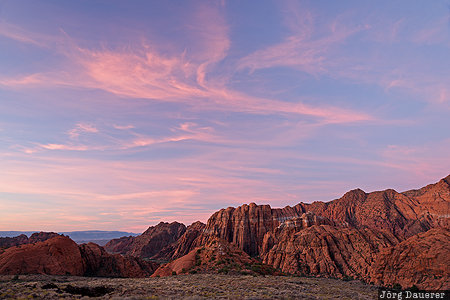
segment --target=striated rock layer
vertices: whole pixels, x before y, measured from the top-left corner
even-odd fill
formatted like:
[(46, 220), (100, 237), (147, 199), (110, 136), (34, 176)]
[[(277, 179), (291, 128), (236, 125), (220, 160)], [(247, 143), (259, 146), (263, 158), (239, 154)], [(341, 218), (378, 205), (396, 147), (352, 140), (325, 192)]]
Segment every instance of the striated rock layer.
[(187, 227), (185, 232), (179, 239), (163, 248), (156, 255), (152, 256), (152, 259), (157, 260), (173, 260), (181, 257), (187, 254), (196, 247), (201, 246), (201, 239), (198, 238), (203, 235), (206, 226), (204, 223), (197, 221)]
[(315, 202), (310, 204), (300, 203), (292, 207), (288, 206), (282, 209), (273, 209), (268, 205), (245, 204), (236, 208), (230, 207), (216, 212), (209, 218), (205, 231), (206, 235), (217, 236), (237, 245), (244, 251), (253, 256), (260, 255), (265, 233), (275, 230), (281, 224), (293, 218), (300, 217), (307, 212), (311, 212), (324, 219), (330, 224), (341, 227), (368, 228), (379, 230), (393, 234), (399, 238), (404, 239), (419, 233), (424, 232), (435, 226), (450, 227), (450, 175), (435, 184), (429, 185), (421, 189), (399, 193), (391, 189), (389, 190), (367, 193), (359, 189), (350, 191), (340, 198), (329, 202)]
[(158, 265), (153, 263), (143, 261), (137, 258), (109, 254), (101, 247), (93, 243), (78, 245), (68, 237), (62, 236), (57, 236), (42, 242), (37, 242), (33, 244), (28, 244), (7, 248), (0, 256), (0, 274), (38, 274), (61, 275), (94, 276), (123, 277), (143, 277), (152, 274)]
[(401, 285), (405, 288), (415, 285), (421, 289), (441, 289), (446, 290), (450, 289), (450, 230), (445, 228), (434, 228), (426, 232), (416, 235), (392, 247), (384, 248), (377, 256), (374, 263), (371, 267), (370, 274), (370, 281), (379, 285), (392, 286), (397, 283)]
[[(69, 274), (76, 275), (137, 277), (152, 274), (157, 265), (139, 259), (144, 258), (169, 263), (160, 267), (154, 276), (164, 276), (182, 272), (255, 272), (265, 274), (269, 265), (276, 269), (287, 273), (344, 278), (356, 278), (382, 285), (392, 285), (398, 282), (405, 287), (415, 285), (421, 288), (448, 288), (449, 235), (450, 225), (450, 175), (438, 182), (420, 189), (399, 193), (391, 189), (368, 193), (358, 189), (347, 192), (341, 198), (328, 202), (300, 203), (294, 206), (274, 209), (267, 205), (245, 204), (237, 208), (229, 207), (213, 214), (205, 224), (198, 221), (187, 227), (179, 223), (161, 223), (151, 227), (139, 236), (111, 240), (105, 247), (109, 254), (103, 248), (91, 243), (78, 246), (68, 238), (60, 236), (41, 242), (51, 236), (43, 234), (34, 238), (18, 237), (12, 240), (3, 240), (4, 245), (24, 245), (6, 249), (0, 256), (0, 274), (21, 274), (31, 272), (50, 274)], [(261, 258), (262, 264), (256, 260)]]
[(347, 277), (367, 279), (370, 266), (373, 262), (375, 256), (381, 249), (395, 245), (399, 240), (390, 233), (385, 233), (367, 228), (362, 229), (352, 228), (340, 228), (327, 225), (314, 225), (305, 229), (297, 230), (290, 228), (281, 228), (272, 233), (266, 233), (263, 248), (267, 251), (261, 255), (264, 263), (269, 264), (276, 268), (280, 268), (283, 272), (295, 274), (306, 274), (337, 277), (342, 278)]
[(183, 235), (186, 230), (186, 225), (177, 222), (169, 223), (162, 222), (157, 225), (149, 227), (144, 233), (136, 237), (124, 237), (112, 240), (105, 245), (106, 250), (111, 253), (118, 253), (143, 258), (149, 258), (155, 255), (165, 247), (178, 240)]
[[(204, 273), (208, 273), (212, 272), (217, 273), (230, 273), (251, 274), (257, 271), (261, 272), (264, 271), (264, 267), (246, 253), (234, 245), (220, 238), (212, 238), (209, 242), (202, 247), (195, 248), (187, 254), (177, 259), (159, 267), (151, 277), (167, 276), (185, 273), (196, 273), (200, 272)], [(266, 268), (267, 269), (274, 270), (271, 268)]]
[[(383, 191), (367, 193), (359, 189), (348, 192), (342, 197), (327, 203), (319, 202), (308, 204), (301, 203), (293, 207), (286, 207), (282, 209), (273, 209), (268, 205), (245, 204), (236, 208), (230, 207), (214, 213), (209, 219), (204, 230), (195, 232), (186, 243), (180, 240), (166, 247), (164, 253), (157, 254), (173, 259), (174, 249), (184, 249), (177, 254), (189, 254), (160, 269), (171, 270), (182, 261), (192, 263), (193, 250), (203, 246), (218, 238), (235, 246), (251, 256), (259, 256), (264, 263), (288, 273), (305, 274), (343, 278), (356, 278), (385, 285), (399, 283), (406, 287), (415, 285), (421, 288), (442, 288), (448, 285), (448, 273), (442, 271), (448, 260), (448, 241), (445, 234), (449, 228), (450, 198), (450, 175), (437, 183), (415, 190), (399, 193), (391, 189)], [(429, 256), (417, 255), (418, 251), (432, 254)], [(422, 234), (425, 240), (417, 243)], [(405, 264), (394, 264), (400, 260)], [(434, 250), (429, 249), (436, 244)]]

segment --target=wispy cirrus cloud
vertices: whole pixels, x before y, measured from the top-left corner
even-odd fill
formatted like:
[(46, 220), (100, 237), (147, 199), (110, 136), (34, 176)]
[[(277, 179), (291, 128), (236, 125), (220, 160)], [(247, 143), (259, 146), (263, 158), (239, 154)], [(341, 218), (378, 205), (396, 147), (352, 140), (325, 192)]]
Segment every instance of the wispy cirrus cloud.
[(31, 44), (35, 46), (42, 47), (48, 47), (51, 40), (50, 36), (28, 31), (20, 27), (10, 23), (0, 18), (0, 35), (16, 41), (22, 43)]
[[(184, 122), (171, 129), (167, 135), (163, 136), (150, 136), (146, 134), (135, 132), (135, 126), (131, 125), (121, 126), (114, 125), (110, 126), (104, 126), (101, 132), (93, 123), (77, 123), (74, 128), (67, 131), (69, 141), (48, 143), (45, 144), (35, 141), (33, 147), (17, 146), (16, 148), (20, 151), (28, 154), (32, 154), (46, 150), (69, 151), (118, 151), (136, 148), (141, 148), (159, 144), (180, 142), (187, 140), (209, 142), (223, 142), (225, 141), (216, 135), (213, 128), (209, 127), (202, 127), (193, 122)], [(115, 136), (116, 131), (127, 131), (119, 137)], [(94, 136), (86, 136), (81, 140), (79, 137), (86, 134), (97, 134)]]
[[(140, 47), (130, 47), (121, 50), (107, 49), (89, 49), (80, 47), (67, 35), (63, 35), (57, 51), (68, 59), (59, 70), (9, 78), (0, 78), (0, 84), (6, 87), (15, 88), (55, 86), (69, 86), (100, 89), (125, 98), (147, 99), (157, 101), (178, 103), (189, 106), (196, 110), (243, 112), (253, 114), (282, 114), (308, 116), (324, 119), (334, 123), (358, 122), (374, 119), (367, 113), (325, 105), (317, 106), (307, 104), (300, 98), (289, 102), (276, 99), (267, 99), (253, 96), (230, 88), (221, 75), (216, 78), (211, 74), (217, 74), (216, 64), (227, 56), (231, 44), (228, 34), (228, 28), (223, 15), (217, 7), (205, 5), (200, 7), (193, 15), (189, 31), (195, 41), (194, 51), (183, 51), (176, 54), (160, 54), (150, 41), (144, 41)], [(304, 37), (294, 37), (287, 45), (280, 47), (279, 57), (287, 57), (287, 52), (296, 53), (295, 48), (303, 44)], [(317, 57), (313, 48), (318, 49), (333, 41), (322, 40), (311, 46), (306, 56)], [(341, 32), (335, 36), (325, 39), (340, 40)], [(269, 61), (256, 55), (254, 61)], [(70, 67), (72, 72), (63, 71)], [(254, 60), (248, 57), (242, 61)], [(23, 37), (27, 36), (27, 32), (22, 32)], [(297, 61), (298, 56), (291, 59)], [(240, 67), (246, 66), (244, 62)]]
[[(366, 29), (366, 26), (349, 27), (344, 24), (338, 22), (338, 18), (335, 22), (329, 24), (324, 28), (318, 28), (314, 13), (308, 9), (299, 6), (293, 2), (285, 2), (288, 4), (284, 7), (285, 23), (291, 33), (281, 42), (275, 45), (257, 51), (241, 59), (238, 64), (239, 69), (248, 69), (252, 72), (256, 70), (281, 66), (293, 68), (300, 70), (315, 76), (328, 73), (336, 65), (335, 57), (333, 53), (335, 47), (354, 34)], [(320, 31), (319, 35), (316, 31)]]
[(98, 129), (91, 124), (87, 123), (78, 123), (74, 128), (68, 131), (68, 136), (69, 134), (70, 138), (75, 139), (79, 137), (81, 135), (79, 134), (88, 133), (97, 133), (99, 132)]

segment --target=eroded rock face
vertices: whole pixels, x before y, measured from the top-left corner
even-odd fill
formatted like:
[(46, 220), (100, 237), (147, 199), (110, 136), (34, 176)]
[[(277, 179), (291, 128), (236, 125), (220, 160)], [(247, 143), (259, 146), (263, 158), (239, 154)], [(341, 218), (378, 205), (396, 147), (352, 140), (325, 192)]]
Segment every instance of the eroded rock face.
[(188, 226), (185, 232), (178, 240), (171, 244), (165, 247), (155, 255), (151, 259), (158, 260), (165, 260), (167, 261), (176, 259), (181, 257), (187, 254), (196, 247), (201, 246), (201, 240), (200, 236), (204, 233), (206, 226), (204, 223), (198, 221)]
[(157, 267), (155, 263), (146, 262), (134, 257), (125, 257), (121, 255), (113, 255), (109, 254), (101, 247), (93, 243), (78, 245), (68, 237), (62, 236), (57, 236), (45, 241), (8, 248), (0, 256), (0, 274), (5, 274), (9, 275), (18, 274), (38, 274), (61, 275), (90, 276), (125, 277), (140, 277), (149, 276)]
[(84, 274), (84, 266), (80, 250), (76, 243), (69, 238), (63, 236), (59, 236), (51, 239), (33, 244), (22, 245), (6, 249), (4, 253), (0, 255), (0, 274), (41, 274), (64, 275), (75, 275), (80, 276)]
[(408, 288), (414, 285), (421, 289), (450, 289), (450, 270), (449, 266), (450, 258), (450, 230), (445, 228), (434, 228), (426, 232), (416, 235), (392, 247), (385, 248), (376, 256), (375, 261), (370, 270), (370, 281), (379, 285), (391, 286), (397, 283), (404, 288)]
[(221, 273), (219, 272), (241, 271), (251, 267), (251, 266), (257, 262), (246, 253), (234, 245), (222, 239), (215, 237), (203, 246), (195, 248), (187, 254), (171, 262), (161, 266), (156, 270), (152, 277), (161, 276), (170, 276), (175, 274), (179, 274), (193, 272), (198, 273), (208, 272)]
[(4, 249), (15, 246), (34, 243), (47, 240), (56, 236), (59, 236), (59, 234), (52, 232), (40, 232), (38, 233), (33, 233), (29, 238), (24, 234), (14, 237), (0, 237), (0, 249)]
[(307, 211), (311, 211), (318, 215), (329, 219), (337, 223), (345, 224), (355, 227), (368, 227), (388, 231), (403, 238), (406, 238), (415, 234), (426, 231), (435, 226), (448, 226), (448, 216), (446, 217), (450, 203), (450, 188), (448, 184), (444, 179), (436, 184), (424, 188), (419, 190), (399, 193), (391, 189), (389, 190), (367, 193), (360, 190), (354, 190), (347, 193), (341, 198), (327, 203), (315, 202), (311, 204), (302, 204)]
[[(64, 260), (81, 263), (81, 274), (95, 276), (140, 277), (150, 275), (157, 266), (138, 258), (148, 258), (170, 262), (158, 269), (154, 276), (164, 276), (182, 272), (218, 272), (222, 270), (249, 270), (253, 272), (264, 269), (265, 265), (257, 263), (253, 256), (259, 256), (264, 263), (287, 273), (307, 274), (320, 276), (351, 277), (385, 285), (399, 283), (407, 287), (415, 285), (421, 288), (448, 288), (449, 271), (445, 264), (449, 261), (449, 247), (450, 175), (437, 183), (420, 189), (400, 193), (390, 190), (367, 193), (359, 189), (348, 192), (341, 198), (328, 202), (300, 203), (292, 207), (273, 209), (268, 205), (246, 204), (236, 208), (229, 207), (212, 214), (206, 225), (198, 221), (187, 228), (181, 223), (162, 223), (151, 227), (139, 237), (125, 237), (111, 241), (105, 246), (109, 252), (133, 255), (133, 258), (108, 254), (103, 248), (91, 243), (73, 247), (74, 242), (65, 237), (59, 237), (55, 245), (44, 244), (53, 240), (22, 246), (14, 250), (6, 250), (0, 257), (0, 273), (11, 274), (23, 274), (18, 272), (39, 272), (49, 274), (65, 274), (80, 275), (79, 264), (65, 264)], [(42, 234), (34, 240), (49, 238)], [(40, 260), (36, 262), (33, 257), (33, 251)]]
[(79, 245), (85, 268), (84, 276), (116, 277), (145, 277), (150, 275), (160, 266), (157, 264), (152, 262), (148, 262), (135, 257), (125, 256), (118, 254), (110, 254), (106, 252), (104, 248), (94, 243)]
[(297, 229), (290, 227), (281, 228), (265, 235), (264, 242), (273, 244), (273, 246), (262, 246), (267, 251), (261, 254), (264, 263), (271, 265), (276, 268), (280, 268), (283, 272), (296, 274), (304, 274), (339, 277), (337, 278), (350, 277), (364, 279), (368, 278), (369, 267), (372, 263), (376, 254), (383, 248), (393, 246), (399, 241), (391, 234), (373, 230), (368, 228), (360, 229), (349, 227), (336, 227), (328, 225), (314, 225), (310, 227)]
[(318, 217), (328, 220), (329, 224), (340, 227), (369, 228), (376, 230), (381, 230), (392, 234), (401, 239), (405, 239), (418, 233), (426, 231), (436, 226), (450, 227), (449, 219), (450, 203), (450, 175), (435, 184), (429, 185), (421, 189), (399, 193), (391, 189), (383, 191), (368, 193), (358, 189), (347, 192), (343, 197), (329, 202), (315, 202), (310, 204), (300, 203), (292, 207), (288, 206), (282, 209), (273, 209), (268, 205), (257, 205), (253, 203), (235, 208), (231, 207), (218, 211), (211, 216), (207, 223), (203, 243), (207, 241), (209, 236), (217, 236), (237, 245), (251, 256), (260, 255), (263, 245), (263, 240), (266, 233), (275, 230), (279, 225), (292, 219), (301, 217), (303, 213), (312, 212)]
[(209, 218), (205, 231), (205, 236), (216, 236), (236, 245), (251, 256), (255, 256), (259, 254), (259, 248), (261, 247), (264, 236), (267, 232), (271, 231), (283, 222), (292, 218), (300, 216), (303, 212), (297, 207), (286, 207), (282, 209), (273, 209), (268, 205), (257, 205), (251, 202), (249, 205), (245, 204), (236, 208), (230, 207), (219, 211), (215, 213)]
[(176, 241), (183, 235), (186, 230), (186, 225), (177, 222), (169, 223), (162, 222), (157, 225), (149, 227), (144, 233), (136, 237), (123, 237), (119, 239), (113, 239), (104, 246), (106, 250), (111, 253), (117, 253), (143, 258), (149, 258), (155, 255), (165, 247)]
[(0, 237), (0, 249), (5, 249), (11, 247), (20, 245), (25, 244), (28, 242), (28, 237), (24, 234), (14, 237)]

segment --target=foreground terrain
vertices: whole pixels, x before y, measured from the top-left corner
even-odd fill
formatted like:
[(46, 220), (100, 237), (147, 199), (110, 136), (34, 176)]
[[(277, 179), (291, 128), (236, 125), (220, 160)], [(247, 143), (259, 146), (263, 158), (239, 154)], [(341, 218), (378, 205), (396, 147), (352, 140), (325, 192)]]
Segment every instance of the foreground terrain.
[(100, 299), (200, 299), (299, 299), (375, 299), (377, 295), (377, 287), (357, 281), (344, 281), (335, 279), (283, 276), (259, 276), (204, 274), (191, 274), (156, 278), (94, 278), (70, 276), (38, 275), (0, 276), (0, 299), (30, 299), (34, 298), (49, 299), (79, 299), (85, 297), (100, 297)]

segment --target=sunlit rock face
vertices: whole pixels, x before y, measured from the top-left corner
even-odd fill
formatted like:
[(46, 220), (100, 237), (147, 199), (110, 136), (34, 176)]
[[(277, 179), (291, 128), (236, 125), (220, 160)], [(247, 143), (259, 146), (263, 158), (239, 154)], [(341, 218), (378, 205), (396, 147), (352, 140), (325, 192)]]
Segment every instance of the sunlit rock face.
[(151, 275), (158, 265), (154, 263), (144, 261), (138, 258), (130, 257), (125, 257), (119, 254), (113, 255), (109, 254), (101, 247), (93, 243), (78, 245), (68, 237), (62, 236), (57, 236), (45, 241), (8, 248), (0, 256), (0, 274), (38, 274), (61, 275), (92, 276), (119, 277), (143, 277)]

